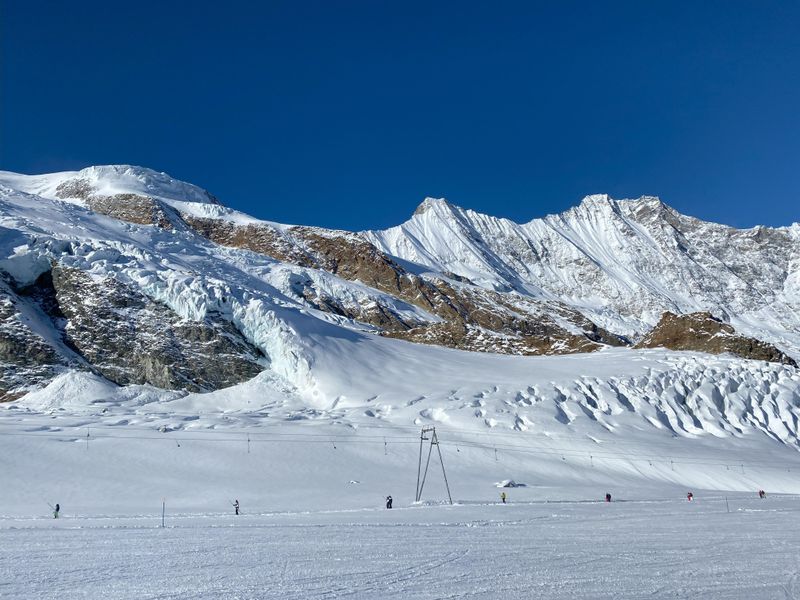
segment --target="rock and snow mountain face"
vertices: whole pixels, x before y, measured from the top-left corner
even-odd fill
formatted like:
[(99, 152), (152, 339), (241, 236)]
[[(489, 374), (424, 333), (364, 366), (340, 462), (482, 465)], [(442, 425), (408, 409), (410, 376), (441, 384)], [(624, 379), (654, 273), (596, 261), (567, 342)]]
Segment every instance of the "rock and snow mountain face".
[(459, 208), (444, 200), (426, 199), (408, 222), (384, 231), (365, 231), (364, 236), (384, 252), (437, 271), (450, 272), (469, 279), (478, 286), (564, 302), (607, 330), (635, 340), (647, 332), (667, 310), (675, 313), (710, 312), (746, 334), (768, 340), (796, 354), (800, 348), (800, 225), (774, 229), (763, 227), (741, 230), (681, 215), (655, 197), (644, 197), (637, 200), (614, 200), (605, 195), (593, 195), (566, 212), (520, 224)]
[[(443, 200), (426, 199), (407, 223), (383, 232), (352, 233), (261, 221), (225, 207), (207, 191), (146, 168), (104, 165), (77, 171), (35, 176), (2, 173), (5, 250), (0, 266), (3, 276), (3, 356), (17, 367), (3, 375), (5, 394), (11, 397), (52, 377), (56, 366), (83, 366), (119, 384), (146, 383), (164, 388), (204, 391), (248, 380), (265, 365), (297, 382), (313, 362), (293, 346), (306, 344), (293, 325), (294, 314), (348, 329), (454, 348), (514, 354), (557, 354), (589, 351), (636, 342), (665, 311), (707, 310), (747, 332), (793, 351), (800, 347), (796, 299), (799, 227), (742, 231), (681, 216), (654, 197), (625, 202), (593, 195), (568, 212), (521, 225), (459, 208)], [(717, 352), (721, 349), (748, 357), (794, 363), (777, 349), (737, 335), (729, 326), (724, 347), (705, 336), (682, 335), (671, 348)], [(259, 320), (277, 319), (273, 306), (291, 307), (292, 319), (276, 321), (277, 338)], [(220, 354), (233, 366), (217, 377), (212, 366)], [(662, 331), (651, 338), (670, 348), (671, 338)], [(255, 290), (262, 295), (255, 304), (264, 313), (252, 318)], [(247, 276), (236, 281), (242, 262), (248, 263)], [(211, 255), (221, 264), (205, 263), (198, 257)]]
[[(765, 451), (765, 443), (800, 447), (800, 375), (790, 358), (771, 345), (736, 334), (736, 328), (797, 355), (798, 227), (741, 231), (681, 216), (654, 199), (618, 202), (595, 196), (566, 213), (520, 225), (428, 199), (405, 225), (382, 232), (355, 233), (264, 222), (226, 207), (205, 191), (147, 169), (114, 166), (34, 177), (0, 172), (0, 399), (14, 409), (38, 414), (64, 410), (91, 415), (98, 427), (129, 423), (151, 426), (153, 411), (170, 431), (181, 412), (198, 428), (197, 413), (224, 413), (236, 418), (361, 428), (437, 426), (465, 436), (505, 432), (557, 453), (567, 444), (592, 457), (595, 444), (639, 442), (635, 453), (614, 458), (607, 467), (640, 474), (630, 457), (660, 440), (724, 441), (732, 451)], [(701, 476), (704, 485), (734, 485), (733, 480)], [(737, 355), (741, 358), (667, 351), (671, 348)], [(677, 476), (671, 467), (652, 471), (665, 481)], [(649, 331), (666, 309), (674, 312)]]

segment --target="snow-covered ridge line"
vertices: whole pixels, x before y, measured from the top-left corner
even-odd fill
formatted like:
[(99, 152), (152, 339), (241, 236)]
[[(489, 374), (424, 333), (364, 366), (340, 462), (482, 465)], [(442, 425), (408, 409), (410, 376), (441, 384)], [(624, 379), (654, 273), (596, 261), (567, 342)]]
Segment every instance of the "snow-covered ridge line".
[(173, 178), (167, 174), (143, 167), (128, 165), (90, 166), (79, 171), (70, 171), (37, 175), (24, 175), (0, 170), (0, 184), (25, 192), (50, 199), (70, 199), (80, 201), (84, 199), (79, 196), (72, 196), (64, 192), (66, 184), (78, 182), (89, 187), (92, 194), (103, 196), (111, 196), (119, 194), (137, 194), (168, 202), (173, 201), (218, 204), (218, 200), (208, 192), (199, 187)]
[(637, 200), (614, 200), (606, 195), (595, 195), (563, 213), (521, 224), (460, 208), (442, 199), (426, 199), (407, 223), (381, 231), (365, 231), (362, 235), (384, 252), (435, 271), (450, 271), (488, 289), (511, 290), (535, 297), (557, 299), (577, 309), (593, 321), (615, 333), (636, 339), (656, 323), (665, 311), (681, 313), (708, 311), (728, 322), (747, 335), (767, 340), (800, 357), (800, 224), (779, 228), (758, 227), (741, 230), (684, 216), (654, 197), (643, 197)]

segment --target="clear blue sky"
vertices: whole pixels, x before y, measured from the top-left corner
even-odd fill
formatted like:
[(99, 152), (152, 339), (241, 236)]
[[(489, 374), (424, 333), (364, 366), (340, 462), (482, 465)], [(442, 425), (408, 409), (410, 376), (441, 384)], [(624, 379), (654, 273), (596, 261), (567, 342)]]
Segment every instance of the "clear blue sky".
[(424, 196), (443, 196), (460, 205), (520, 221), (566, 209), (586, 194), (605, 192), (617, 197), (656, 195), (685, 213), (738, 226), (789, 224), (800, 219), (800, 1), (518, 2), (350, 2), (343, 0), (268, 2), (152, 2), (1, 0), (0, 168), (29, 173), (82, 168), (93, 164), (130, 163), (151, 167), (208, 188), (227, 204), (265, 219), (352, 229), (383, 227), (404, 221)]

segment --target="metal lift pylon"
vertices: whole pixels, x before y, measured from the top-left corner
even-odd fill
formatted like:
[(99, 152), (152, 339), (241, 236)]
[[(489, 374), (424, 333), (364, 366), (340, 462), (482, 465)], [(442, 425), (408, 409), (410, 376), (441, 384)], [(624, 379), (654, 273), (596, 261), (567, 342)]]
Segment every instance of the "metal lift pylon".
[[(420, 502), (427, 476), (433, 447), (436, 446), (437, 451), (442, 470), (443, 476), (447, 491), (449, 503), (453, 504), (442, 456), (438, 438), (435, 427), (423, 427), (421, 431), (418, 467), (415, 501)], [(422, 461), (424, 441), (430, 441), (424, 473), (422, 470)], [(430, 433), (430, 437), (425, 436)]]

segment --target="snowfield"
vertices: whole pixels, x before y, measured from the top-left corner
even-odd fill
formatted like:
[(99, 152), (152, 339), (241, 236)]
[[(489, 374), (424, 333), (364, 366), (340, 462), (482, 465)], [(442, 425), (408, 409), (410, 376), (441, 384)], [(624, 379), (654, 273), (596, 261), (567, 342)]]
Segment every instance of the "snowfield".
[(303, 513), (168, 515), (166, 529), (158, 528), (159, 515), (128, 518), (39, 520), (5, 519), (0, 522), (0, 533), (6, 550), (0, 556), (0, 596), (11, 598), (78, 598), (135, 599), (178, 598), (236, 599), (299, 598), (484, 598), (612, 599), (627, 598), (795, 598), (799, 592), (796, 525), (800, 497), (770, 497), (762, 501), (752, 495), (728, 497), (729, 513), (723, 496), (700, 496), (690, 503), (679, 498), (624, 502), (479, 504)]
[[(260, 380), (211, 394), (166, 397), (147, 386), (113, 389), (70, 373), (44, 390), (0, 410), (0, 451), (5, 458), (0, 480), (0, 596), (12, 598), (433, 598), (787, 598), (799, 591), (795, 525), (800, 507), (800, 457), (793, 443), (778, 442), (769, 429), (751, 426), (726, 434), (654, 426), (629, 410), (593, 419), (574, 398), (542, 400), (526, 408), (525, 427), (518, 428), (504, 401), (513, 370), (496, 374), (497, 386), (470, 395), (488, 414), (478, 419), (458, 388), (439, 398), (434, 374), (407, 384), (428, 391), (402, 405), (369, 399), (313, 408)], [(421, 425), (436, 427), (454, 505), (450, 507), (437, 451), (433, 451), (420, 504), (415, 504)], [(633, 360), (640, 352), (600, 354), (594, 369), (646, 374), (663, 359), (650, 352), (643, 367)], [(579, 357), (510, 360), (528, 364), (564, 387)], [(760, 385), (765, 386), (775, 367), (738, 361), (743, 374), (761, 371)], [(61, 518), (53, 520), (50, 505), (61, 504)], [(382, 508), (386, 495), (394, 496), (394, 509)], [(232, 501), (241, 502), (242, 515), (233, 516)], [(162, 500), (166, 504), (165, 528), (160, 528)], [(430, 445), (424, 441), (422, 473)], [(769, 492), (764, 501), (755, 494), (761, 488)], [(678, 359), (683, 368), (696, 357)], [(559, 408), (574, 418), (566, 424)], [(509, 504), (499, 502), (505, 490)]]

